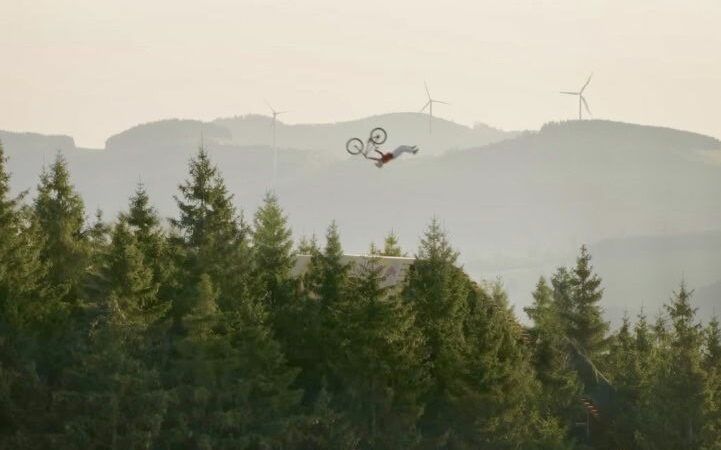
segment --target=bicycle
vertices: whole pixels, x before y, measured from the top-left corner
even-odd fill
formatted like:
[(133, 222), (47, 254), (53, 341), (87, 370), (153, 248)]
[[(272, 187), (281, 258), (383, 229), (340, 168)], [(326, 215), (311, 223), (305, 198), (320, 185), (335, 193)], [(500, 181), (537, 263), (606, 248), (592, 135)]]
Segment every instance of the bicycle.
[(365, 145), (362, 140), (358, 138), (352, 138), (347, 141), (346, 145), (346, 149), (349, 154), (354, 155), (362, 154), (366, 159), (368, 154), (372, 150), (377, 151), (378, 147), (386, 141), (387, 137), (387, 133), (383, 128), (377, 127), (371, 130), (369, 137)]

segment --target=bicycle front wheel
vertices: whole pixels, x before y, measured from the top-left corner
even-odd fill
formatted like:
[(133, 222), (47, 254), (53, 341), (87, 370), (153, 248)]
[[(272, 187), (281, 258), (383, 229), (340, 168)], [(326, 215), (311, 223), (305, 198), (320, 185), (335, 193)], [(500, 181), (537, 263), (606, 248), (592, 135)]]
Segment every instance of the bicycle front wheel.
[(374, 144), (379, 145), (383, 144), (386, 140), (387, 138), (387, 134), (385, 130), (383, 128), (377, 127), (372, 130), (370, 135), (370, 139)]

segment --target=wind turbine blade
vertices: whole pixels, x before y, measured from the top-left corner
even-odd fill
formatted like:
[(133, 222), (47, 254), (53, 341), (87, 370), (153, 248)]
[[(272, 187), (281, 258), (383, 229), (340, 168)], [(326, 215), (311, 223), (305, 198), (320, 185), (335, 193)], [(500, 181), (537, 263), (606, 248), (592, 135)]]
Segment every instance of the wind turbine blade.
[(580, 95), (580, 93), (578, 92), (562, 91), (559, 92), (563, 94), (574, 95)]
[(584, 93), (583, 92), (590, 82), (593, 75), (593, 73), (591, 73), (588, 78), (586, 82), (583, 86), (580, 91), (580, 93)]
[(264, 101), (273, 114), (276, 114), (276, 112), (270, 104), (265, 98)]
[(430, 101), (431, 97), (430, 94), (429, 89), (426, 82), (424, 80), (424, 84), (427, 95)]
[(274, 113), (277, 115), (279, 115), (284, 114), (290, 112), (288, 111), (279, 111)]
[(433, 100), (434, 103), (438, 103), (448, 105), (450, 105), (450, 103), (443, 101), (437, 100)]
[(592, 114), (588, 105), (584, 97), (581, 95), (580, 97), (583, 104), (585, 108), (589, 115), (593, 115)]
[(425, 111), (427, 107), (431, 104), (431, 101), (430, 100), (421, 108), (420, 112), (421, 112)]

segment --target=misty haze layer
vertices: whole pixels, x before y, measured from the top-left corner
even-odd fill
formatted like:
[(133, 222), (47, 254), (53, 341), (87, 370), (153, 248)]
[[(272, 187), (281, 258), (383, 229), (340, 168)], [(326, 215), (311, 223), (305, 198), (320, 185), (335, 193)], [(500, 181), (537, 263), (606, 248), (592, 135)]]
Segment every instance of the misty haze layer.
[[(683, 277), (695, 290), (702, 314), (708, 315), (721, 297), (721, 142), (711, 137), (676, 130), (596, 120), (548, 124), (537, 132), (509, 133), (483, 126), (472, 128), (437, 119), (429, 136), (427, 116), (412, 113), (386, 115), (337, 124), (291, 125), (278, 124), (279, 168), (277, 190), (296, 236), (322, 233), (331, 220), (339, 222), (346, 251), (360, 254), (392, 228), (400, 234), (401, 242), (412, 253), (420, 232), (434, 214), (442, 220), (469, 273), (476, 278), (502, 277), (517, 307), (530, 303), (530, 293), (539, 275), (549, 275), (557, 265), (571, 264), (580, 244), (588, 243), (607, 290), (603, 305), (612, 319), (617, 320), (627, 308), (632, 315), (642, 306), (653, 313)], [(145, 183), (158, 210), (167, 217), (177, 214), (172, 197), (186, 173), (188, 159), (197, 149), (202, 131), (204, 144), (223, 173), (239, 207), (249, 213), (257, 206), (272, 177), (272, 152), (269, 146), (270, 119), (258, 115), (205, 121), (173, 120), (140, 125), (108, 138), (105, 150), (77, 150), (69, 137), (0, 133), (8, 154), (15, 190), (33, 188), (43, 162), (49, 163), (60, 148), (69, 161), (74, 181), (85, 200), (88, 212), (100, 207), (110, 219), (124, 207), (137, 181)], [(399, 144), (420, 144), (419, 156), (406, 156), (379, 170), (360, 157), (351, 157), (344, 152), (345, 139), (356, 136), (364, 138), (372, 126), (384, 126), (389, 132), (388, 150)]]

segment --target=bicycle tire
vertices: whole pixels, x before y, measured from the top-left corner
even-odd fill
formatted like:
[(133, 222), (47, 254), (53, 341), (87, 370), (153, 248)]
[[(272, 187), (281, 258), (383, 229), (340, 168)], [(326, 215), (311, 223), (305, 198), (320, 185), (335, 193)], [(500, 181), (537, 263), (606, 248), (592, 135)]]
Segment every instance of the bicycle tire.
[(349, 154), (353, 155), (357, 155), (364, 151), (364, 145), (362, 141), (358, 138), (352, 138), (347, 141), (346, 145), (346, 149)]
[(382, 144), (386, 141), (387, 137), (387, 133), (383, 128), (377, 127), (371, 131), (370, 136), (370, 141), (377, 145), (381, 145)]

